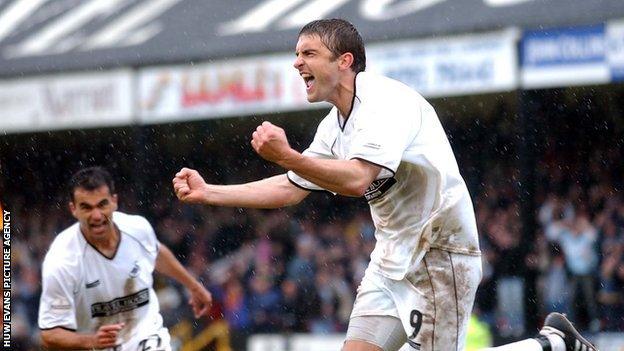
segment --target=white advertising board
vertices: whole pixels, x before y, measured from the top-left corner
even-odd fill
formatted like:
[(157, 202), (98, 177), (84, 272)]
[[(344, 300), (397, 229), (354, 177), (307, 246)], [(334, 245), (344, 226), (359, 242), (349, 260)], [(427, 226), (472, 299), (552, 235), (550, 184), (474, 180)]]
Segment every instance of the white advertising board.
[(403, 82), (412, 87), (426, 97), (448, 96), (512, 90), (516, 88), (518, 83), (516, 42), (519, 34), (515, 29), (507, 31), (477, 35), (441, 38), (419, 41), (406, 41), (380, 44), (370, 47), (367, 51), (368, 70), (377, 72)]
[[(280, 334), (259, 334), (251, 336), (248, 340), (246, 348), (250, 351), (334, 351), (341, 350), (345, 339), (345, 334), (340, 334), (293, 334), (288, 336)], [(410, 351), (411, 349), (407, 344), (398, 351)]]
[(0, 81), (0, 130), (5, 132), (47, 130), (131, 124), (133, 113), (133, 99), (132, 76), (130, 70), (118, 70), (116, 71), (50, 76), (46, 77), (30, 78), (22, 80)]
[(624, 81), (624, 20), (608, 22), (606, 26), (606, 37), (607, 57), (607, 61), (610, 68), (612, 80), (615, 81)]
[[(314, 335), (315, 334), (293, 334), (288, 336), (281, 334), (260, 334), (251, 336), (248, 340), (247, 348), (251, 351), (336, 351), (341, 349), (346, 335), (342, 334)], [(624, 333), (601, 333), (592, 336), (590, 340), (602, 351), (624, 351)], [(410, 351), (411, 349), (407, 344), (399, 350), (402, 351)]]
[(281, 54), (230, 60), (196, 65), (145, 69), (139, 72), (139, 102), (140, 118), (143, 123), (156, 123), (181, 119), (206, 118), (258, 114), (310, 108), (306, 99), (304, 83), (298, 73), (293, 67), (294, 54)]
[[(271, 112), (319, 108), (327, 104), (309, 104), (306, 99), (304, 83), (292, 65), (294, 61), (294, 54), (276, 54), (256, 57), (199, 64), (192, 66), (153, 67), (139, 70), (139, 100), (140, 118), (143, 123), (158, 123), (170, 121), (259, 114)], [(426, 96), (446, 96), (510, 90), (515, 89), (518, 83), (516, 42), (518, 35), (514, 29), (495, 33), (417, 41), (405, 41), (372, 45), (367, 48), (368, 69), (397, 79), (411, 86)]]

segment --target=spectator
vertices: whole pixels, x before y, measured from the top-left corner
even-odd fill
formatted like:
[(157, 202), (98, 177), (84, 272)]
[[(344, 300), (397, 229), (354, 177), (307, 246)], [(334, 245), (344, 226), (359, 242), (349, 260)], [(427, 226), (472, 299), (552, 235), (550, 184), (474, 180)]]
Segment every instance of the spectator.
[(558, 244), (551, 244), (549, 250), (549, 262), (545, 275), (544, 291), (543, 298), (545, 307), (544, 312), (547, 313), (553, 312), (570, 313), (571, 307), (569, 283), (565, 256)]
[(310, 234), (305, 233), (296, 238), (296, 254), (288, 264), (287, 271), (287, 277), (292, 280), (296, 281), (300, 285), (306, 284), (314, 279), (315, 268), (313, 258), (314, 253), (317, 249), (316, 239)]
[[(571, 275), (570, 282), (570, 288), (574, 299), (580, 298), (588, 316), (589, 320), (589, 329), (594, 332), (600, 331), (600, 322), (598, 316), (598, 311), (595, 298), (594, 277), (598, 264), (598, 254), (595, 248), (595, 244), (597, 240), (597, 233), (596, 229), (589, 220), (588, 216), (585, 212), (579, 211), (572, 219), (566, 220), (554, 221), (547, 224), (546, 233), (549, 240), (557, 242), (561, 246), (566, 259), (566, 265)], [(580, 310), (575, 303), (571, 313), (578, 318)]]
[(303, 288), (294, 280), (286, 279), (281, 285), (281, 289), (282, 297), (280, 311), (282, 315), (281, 331), (288, 332), (307, 332), (313, 315), (318, 314), (318, 298), (314, 289)]
[(622, 280), (618, 279), (620, 267), (624, 265), (623, 257), (624, 259), (624, 238), (612, 219), (607, 219), (601, 231), (601, 253), (602, 261), (600, 269), (600, 289), (598, 295), (598, 300), (602, 306), (602, 315), (604, 318), (604, 330), (616, 330), (621, 323), (620, 318), (624, 313), (621, 302), (623, 297), (622, 292), (624, 288), (622, 284)]
[(251, 324), (250, 313), (248, 299), (244, 290), (243, 286), (238, 278), (233, 276), (231, 279), (226, 282), (223, 291), (223, 298), (222, 296), (224, 317), (232, 329), (236, 331), (241, 330), (247, 330)]
[(280, 295), (276, 288), (272, 277), (264, 275), (255, 275), (251, 277), (250, 286), (249, 312), (251, 319), (251, 331), (255, 333), (261, 333), (274, 332), (278, 331), (279, 323), (279, 307)]

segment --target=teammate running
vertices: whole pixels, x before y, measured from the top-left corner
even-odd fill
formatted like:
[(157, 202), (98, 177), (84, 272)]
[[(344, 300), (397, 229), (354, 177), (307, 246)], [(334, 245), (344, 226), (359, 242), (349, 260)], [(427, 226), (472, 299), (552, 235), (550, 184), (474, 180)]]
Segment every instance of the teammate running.
[(158, 300), (153, 288), (153, 269), (178, 281), (189, 290), (191, 297), (189, 302), (197, 319), (206, 314), (211, 303), (211, 294), (194, 278), (185, 269), (166, 246), (158, 242), (153, 229), (144, 217), (117, 212), (117, 197), (112, 179), (108, 172), (98, 167), (84, 169), (74, 174), (70, 182), (70, 210), (78, 222), (61, 232), (52, 243), (43, 263), (43, 287), (39, 312), (42, 346), (53, 349), (108, 349), (117, 351), (158, 350), (171, 350), (169, 334), (160, 314)]

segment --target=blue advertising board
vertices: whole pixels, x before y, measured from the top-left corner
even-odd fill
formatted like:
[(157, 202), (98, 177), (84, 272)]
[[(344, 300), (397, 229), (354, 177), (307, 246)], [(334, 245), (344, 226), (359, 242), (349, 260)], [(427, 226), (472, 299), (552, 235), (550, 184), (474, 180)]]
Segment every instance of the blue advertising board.
[(607, 83), (610, 79), (609, 67), (607, 61), (605, 27), (602, 23), (598, 25), (573, 27), (569, 28), (560, 28), (525, 32), (520, 46), (522, 73), (522, 85), (529, 88), (553, 87), (558, 86)]

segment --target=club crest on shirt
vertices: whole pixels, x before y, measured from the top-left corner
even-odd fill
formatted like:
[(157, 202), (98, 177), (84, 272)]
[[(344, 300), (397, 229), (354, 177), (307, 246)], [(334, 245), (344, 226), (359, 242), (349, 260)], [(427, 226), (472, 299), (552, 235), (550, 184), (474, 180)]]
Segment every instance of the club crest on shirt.
[(385, 178), (373, 181), (366, 191), (364, 195), (367, 201), (371, 201), (381, 196), (389, 190), (396, 182), (396, 178)]
[(129, 275), (131, 278), (135, 278), (139, 274), (140, 270), (140, 265), (139, 267), (138, 261), (135, 261), (132, 269), (129, 274)]

